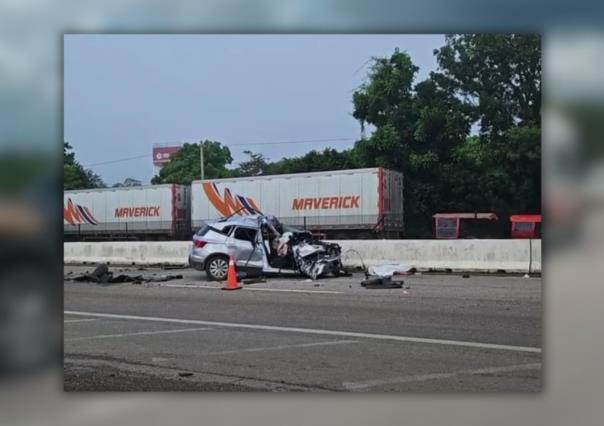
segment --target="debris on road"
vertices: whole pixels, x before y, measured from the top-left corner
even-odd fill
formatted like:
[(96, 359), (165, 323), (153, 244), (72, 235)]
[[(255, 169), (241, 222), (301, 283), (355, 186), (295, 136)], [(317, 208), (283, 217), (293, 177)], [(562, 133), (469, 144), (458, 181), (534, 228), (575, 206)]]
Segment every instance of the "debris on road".
[(410, 275), (412, 268), (407, 265), (403, 264), (382, 264), (380, 265), (375, 265), (368, 268), (369, 275), (383, 277), (391, 277), (394, 275)]
[(374, 277), (376, 276), (365, 279), (361, 282), (361, 286), (362, 286), (368, 289), (393, 289), (402, 288), (403, 284), (402, 282), (398, 282), (394, 281), (389, 277)]
[[(402, 278), (411, 274), (414, 269), (404, 264), (383, 264), (381, 265), (375, 265), (370, 267), (365, 270), (365, 275), (366, 279), (361, 282), (361, 286), (370, 289), (378, 289), (401, 288), (408, 290), (410, 286), (404, 286), (404, 282)], [(406, 295), (408, 292), (404, 291)]]
[[(415, 272), (415, 268), (410, 267), (404, 264), (383, 264), (381, 265), (375, 265), (365, 269), (365, 279), (361, 283), (362, 286), (368, 289), (383, 289), (402, 288), (404, 289), (403, 293), (408, 295), (409, 286), (404, 284), (403, 278)], [(361, 260), (364, 268), (364, 265), (362, 258)]]
[(261, 283), (266, 283), (267, 281), (266, 279), (259, 277), (257, 278), (252, 278), (244, 279), (243, 278), (242, 283), (246, 285), (250, 284)]
[(162, 270), (168, 270), (181, 269), (184, 267), (181, 265), (168, 265), (164, 264), (160, 266)]
[(109, 271), (107, 264), (98, 264), (92, 273), (86, 273), (64, 279), (82, 282), (92, 282), (100, 284), (107, 284), (133, 282), (137, 284), (153, 282), (163, 282), (183, 278), (183, 274), (173, 275), (149, 276), (141, 275), (131, 276), (133, 275), (120, 274), (114, 277), (113, 272)]

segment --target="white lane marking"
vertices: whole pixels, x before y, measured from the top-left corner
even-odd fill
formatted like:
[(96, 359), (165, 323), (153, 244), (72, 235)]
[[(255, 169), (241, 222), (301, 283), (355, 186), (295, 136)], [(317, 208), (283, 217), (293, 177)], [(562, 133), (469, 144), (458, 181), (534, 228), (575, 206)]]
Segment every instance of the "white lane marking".
[(98, 335), (63, 339), (66, 341), (75, 341), (96, 339), (115, 338), (134, 336), (150, 335), (172, 333), (190, 332), (195, 331), (207, 330), (211, 330), (212, 328), (205, 327), (203, 328), (193, 328), (181, 329), (165, 330), (142, 332), (138, 332), (118, 334)]
[(259, 288), (252, 288), (246, 287), (245, 290), (248, 291), (264, 291), (281, 292), (304, 293), (328, 294), (341, 294), (344, 293), (339, 291), (319, 290), (313, 290), (291, 289), (281, 289)]
[[(249, 287), (245, 287), (244, 290), (249, 291), (257, 291), (280, 292), (305, 293), (330, 294), (342, 294), (344, 293), (339, 291), (317, 290), (288, 289), (282, 289), (260, 288), (257, 287), (253, 288)], [(210, 286), (206, 285), (197, 285), (193, 284), (189, 285), (183, 284), (165, 284), (161, 287), (186, 288), (190, 288), (211, 289), (220, 290), (221, 287)]]
[(75, 323), (84, 322), (97, 321), (102, 320), (99, 318), (94, 318), (90, 319), (86, 319), (70, 320), (64, 320), (64, 323)]
[(533, 363), (531, 364), (524, 364), (499, 367), (465, 370), (461, 370), (448, 373), (440, 373), (416, 375), (385, 379), (371, 380), (363, 382), (347, 382), (343, 383), (343, 387), (348, 390), (362, 390), (377, 386), (391, 384), (398, 384), (423, 381), (446, 379), (464, 375), (472, 375), (489, 374), (511, 372), (526, 370), (533, 370), (541, 368), (541, 363)]
[(474, 342), (435, 339), (389, 335), (342, 331), (276, 326), (253, 324), (181, 319), (128, 315), (74, 311), (65, 311), (64, 313), (68, 315), (94, 316), (102, 318), (111, 318), (183, 324), (190, 324), (212, 326), (261, 330), (292, 332), (320, 335), (337, 336), (383, 340), (445, 345), (486, 349), (505, 350), (521, 352), (541, 353), (541, 348), (537, 347), (527, 347)]
[(220, 355), (233, 354), (249, 352), (259, 352), (275, 350), (280, 350), (294, 348), (300, 348), (322, 346), (345, 344), (358, 343), (358, 341), (352, 340), (338, 340), (340, 341), (320, 342), (300, 344), (284, 345), (268, 347), (262, 347), (234, 350), (220, 351), (216, 352), (200, 353), (199, 356)]

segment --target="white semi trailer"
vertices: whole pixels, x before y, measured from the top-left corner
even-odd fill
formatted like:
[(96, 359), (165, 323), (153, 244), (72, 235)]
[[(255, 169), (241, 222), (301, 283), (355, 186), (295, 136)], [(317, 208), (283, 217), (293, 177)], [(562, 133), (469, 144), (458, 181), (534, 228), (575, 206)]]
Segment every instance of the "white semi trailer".
[(187, 239), (191, 238), (190, 223), (190, 187), (186, 185), (166, 184), (145, 186), (66, 191), (64, 193), (64, 235), (66, 240), (73, 239)]
[(403, 174), (378, 167), (373, 168), (251, 177), (194, 181), (191, 186), (191, 225), (193, 230), (200, 228), (207, 221), (231, 215), (249, 215), (260, 213), (277, 216), (282, 223), (322, 233), (331, 238), (369, 238), (375, 235), (398, 237), (404, 232), (403, 209)]

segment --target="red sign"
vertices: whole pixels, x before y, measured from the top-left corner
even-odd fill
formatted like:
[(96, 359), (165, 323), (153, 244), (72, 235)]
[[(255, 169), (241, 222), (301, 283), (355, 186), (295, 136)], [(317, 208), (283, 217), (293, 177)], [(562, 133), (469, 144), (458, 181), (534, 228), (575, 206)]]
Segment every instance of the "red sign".
[(154, 165), (159, 166), (166, 164), (170, 160), (170, 156), (178, 151), (183, 147), (179, 146), (166, 146), (164, 147), (153, 147), (153, 161)]

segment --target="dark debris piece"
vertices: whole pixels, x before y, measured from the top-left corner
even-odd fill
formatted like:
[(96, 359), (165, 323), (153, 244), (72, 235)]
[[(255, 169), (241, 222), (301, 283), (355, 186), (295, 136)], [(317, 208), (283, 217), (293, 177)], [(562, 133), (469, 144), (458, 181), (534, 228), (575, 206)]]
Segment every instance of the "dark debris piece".
[(251, 278), (243, 279), (242, 282), (244, 284), (249, 285), (247, 284), (263, 283), (267, 282), (266, 279), (260, 277), (258, 278)]
[(403, 284), (402, 281), (395, 282), (389, 277), (371, 277), (366, 279), (361, 282), (361, 286), (362, 286), (368, 289), (383, 289), (402, 288)]
[(99, 264), (92, 273), (87, 273), (72, 277), (73, 281), (86, 282), (92, 282), (100, 284), (108, 284), (132, 282), (138, 284), (152, 282), (163, 282), (176, 279), (183, 279), (183, 274), (171, 275), (152, 276), (138, 275), (133, 276), (131, 275), (121, 274), (114, 276), (106, 264)]
[(181, 265), (161, 265), (161, 269), (166, 270), (179, 269), (183, 269), (183, 266)]

